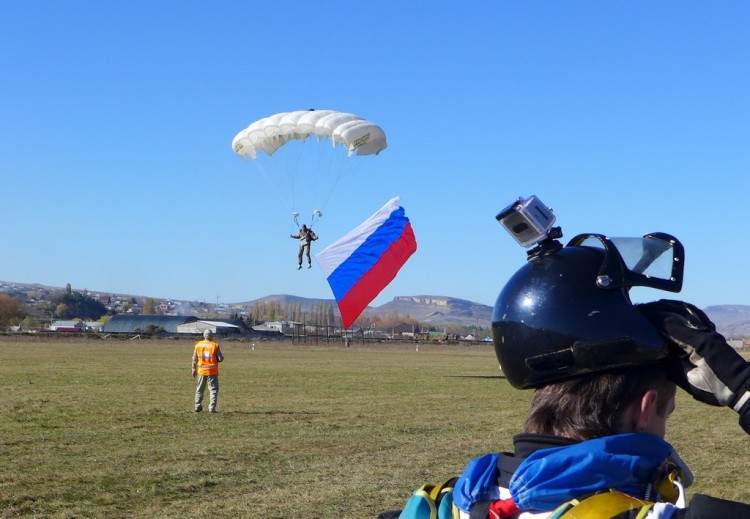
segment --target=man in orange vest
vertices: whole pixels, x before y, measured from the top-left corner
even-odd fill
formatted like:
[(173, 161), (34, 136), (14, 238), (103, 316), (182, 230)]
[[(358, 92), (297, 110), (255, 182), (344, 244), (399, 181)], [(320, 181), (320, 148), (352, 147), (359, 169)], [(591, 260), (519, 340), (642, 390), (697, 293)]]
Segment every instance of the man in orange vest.
[(219, 389), (218, 370), (218, 363), (225, 360), (217, 342), (213, 341), (214, 335), (211, 330), (205, 330), (203, 334), (204, 339), (196, 343), (192, 360), (192, 374), (193, 378), (198, 377), (198, 383), (195, 395), (195, 413), (202, 412), (202, 403), (205, 387), (208, 385), (210, 393), (209, 413), (217, 413), (216, 407)]

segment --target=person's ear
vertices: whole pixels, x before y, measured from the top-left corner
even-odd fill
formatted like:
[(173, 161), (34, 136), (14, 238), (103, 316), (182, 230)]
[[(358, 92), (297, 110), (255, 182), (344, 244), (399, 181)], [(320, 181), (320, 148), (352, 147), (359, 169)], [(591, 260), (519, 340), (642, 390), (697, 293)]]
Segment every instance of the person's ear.
[(637, 404), (633, 418), (635, 431), (643, 431), (647, 429), (656, 413), (656, 409), (658, 397), (658, 393), (656, 389), (648, 389), (641, 397)]

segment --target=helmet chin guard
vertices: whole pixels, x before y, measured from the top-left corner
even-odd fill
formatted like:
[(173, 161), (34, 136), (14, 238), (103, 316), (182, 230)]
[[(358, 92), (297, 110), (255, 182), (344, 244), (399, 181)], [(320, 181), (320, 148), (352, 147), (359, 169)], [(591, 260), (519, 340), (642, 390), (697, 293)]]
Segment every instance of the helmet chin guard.
[(653, 233), (640, 238), (612, 239), (596, 234), (580, 235), (572, 239), (566, 247), (546, 247), (543, 252), (529, 256), (528, 262), (511, 277), (498, 296), (493, 313), (493, 340), (496, 354), (503, 371), (511, 385), (521, 389), (530, 388), (592, 372), (657, 362), (667, 357), (669, 350), (659, 333), (632, 304), (628, 292), (631, 286), (644, 286), (677, 292), (681, 289), (684, 264), (684, 248), (674, 237), (663, 233)]

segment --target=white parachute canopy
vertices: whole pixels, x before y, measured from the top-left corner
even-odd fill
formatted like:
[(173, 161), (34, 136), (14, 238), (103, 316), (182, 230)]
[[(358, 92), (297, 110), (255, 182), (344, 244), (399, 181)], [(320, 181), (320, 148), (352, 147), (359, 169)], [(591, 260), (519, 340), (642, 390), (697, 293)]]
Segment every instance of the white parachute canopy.
[[(354, 114), (330, 110), (300, 110), (280, 113), (259, 119), (237, 134), (232, 141), (232, 150), (243, 159), (250, 158), (249, 162), (265, 179), (292, 214), (294, 223), (314, 223), (319, 221), (342, 178), (358, 170), (367, 170), (373, 166), (371, 160), (387, 147), (386, 136), (383, 130), (374, 123)], [(299, 222), (299, 215), (304, 215)]]
[(368, 155), (377, 154), (387, 147), (385, 132), (378, 125), (353, 114), (329, 110), (306, 110), (279, 113), (256, 121), (236, 135), (231, 143), (235, 153), (243, 158), (249, 157), (256, 161), (259, 150), (271, 155), (291, 140), (306, 140), (314, 135), (320, 143), (324, 138), (329, 139), (334, 147), (340, 144), (347, 149), (349, 155)]

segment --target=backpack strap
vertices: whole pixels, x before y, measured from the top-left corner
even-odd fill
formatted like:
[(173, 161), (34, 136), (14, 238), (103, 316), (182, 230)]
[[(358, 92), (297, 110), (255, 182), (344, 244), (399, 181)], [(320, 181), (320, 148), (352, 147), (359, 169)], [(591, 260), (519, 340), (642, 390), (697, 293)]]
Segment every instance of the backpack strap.
[(429, 490), (427, 495), (436, 502), (440, 501), (445, 494), (453, 490), (458, 477), (453, 477), (448, 479), (437, 485), (423, 485), (422, 489)]
[(610, 491), (596, 494), (581, 500), (574, 499), (565, 503), (552, 512), (548, 519), (607, 519), (614, 518), (626, 512), (639, 511), (634, 519), (643, 519), (655, 503), (642, 500), (617, 491)]
[(667, 459), (653, 472), (651, 483), (652, 485), (663, 499), (673, 504), (677, 503), (682, 494), (682, 488), (681, 484), (682, 472), (681, 468), (671, 459)]
[(437, 485), (431, 484), (425, 484), (413, 492), (411, 497), (407, 502), (405, 507), (398, 516), (401, 519), (451, 519), (457, 516), (457, 510), (453, 505), (453, 489), (458, 477), (453, 477)]

